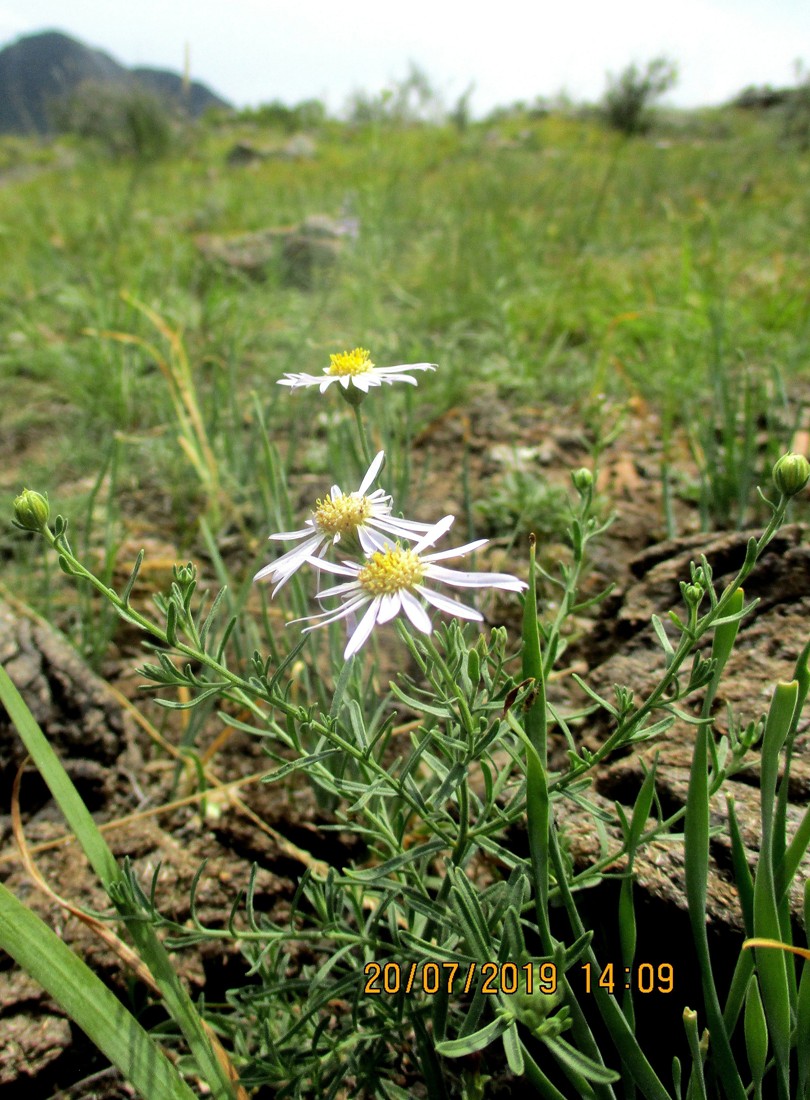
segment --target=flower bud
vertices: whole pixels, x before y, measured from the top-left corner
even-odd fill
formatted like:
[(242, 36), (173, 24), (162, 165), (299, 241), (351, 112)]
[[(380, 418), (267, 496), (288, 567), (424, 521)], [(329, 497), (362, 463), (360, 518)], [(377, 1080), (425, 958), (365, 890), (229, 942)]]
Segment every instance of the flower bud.
[(572, 481), (577, 492), (583, 495), (591, 489), (593, 484), (593, 472), (586, 467), (581, 467), (571, 473)]
[(22, 529), (35, 532), (41, 532), (46, 528), (50, 513), (48, 501), (44, 496), (32, 490), (24, 489), (22, 493), (14, 499), (14, 522), (16, 526)]
[(186, 587), (196, 580), (197, 572), (196, 566), (191, 561), (186, 564), (175, 564), (173, 567), (173, 579), (182, 587)]
[(480, 654), (477, 648), (473, 647), (468, 651), (467, 658), (467, 672), (473, 686), (476, 688), (480, 680), (481, 663), (480, 658)]
[(688, 607), (698, 607), (703, 598), (705, 591), (701, 584), (693, 583), (695, 584), (682, 584), (682, 593), (685, 601)]
[(790, 497), (799, 493), (807, 484), (810, 479), (810, 463), (803, 455), (794, 453), (787, 453), (777, 460), (773, 468), (773, 479), (776, 487), (783, 496)]
[(534, 966), (531, 992), (519, 989), (509, 998), (510, 1006), (514, 1011), (516, 1017), (531, 1031), (535, 1033), (542, 1029), (548, 1016), (559, 1006), (563, 999), (563, 993), (560, 987), (555, 988), (551, 993), (545, 991), (542, 973), (538, 966)]

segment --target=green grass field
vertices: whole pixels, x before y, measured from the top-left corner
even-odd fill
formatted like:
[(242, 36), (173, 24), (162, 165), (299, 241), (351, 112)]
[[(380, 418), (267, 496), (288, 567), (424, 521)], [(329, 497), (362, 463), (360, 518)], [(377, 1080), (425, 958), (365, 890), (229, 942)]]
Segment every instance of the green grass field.
[[(203, 125), (179, 139), (177, 155), (139, 167), (64, 141), (48, 149), (10, 138), (0, 150), (7, 172), (0, 191), (2, 440), (1, 504), (6, 508), (24, 483), (50, 493), (60, 508), (85, 509), (100, 468), (115, 448), (115, 492), (105, 480), (93, 515), (132, 496), (188, 552), (214, 478), (249, 529), (265, 524), (269, 494), (258, 487), (263, 419), (286, 468), (306, 465), (318, 395), (298, 394), (292, 407), (280, 399), (276, 381), (287, 370), (320, 372), (330, 352), (362, 344), (380, 364), (431, 360), (441, 364), (426, 399), (420, 390), (385, 403), (396, 424), (407, 401), (410, 431), (483, 393), (505, 404), (557, 407), (575, 421), (606, 395), (616, 402), (638, 398), (659, 415), (665, 436), (687, 426), (706, 465), (705, 526), (739, 521), (737, 471), (754, 465), (751, 439), (764, 422), (789, 443), (808, 371), (810, 256), (807, 252), (810, 162), (806, 153), (784, 142), (773, 120), (730, 110), (665, 117), (651, 135), (626, 141), (589, 119), (519, 114), (465, 127), (322, 124), (309, 159), (269, 158), (248, 166), (229, 166), (225, 155), (238, 139), (280, 149), (286, 135), (245, 122)], [(314, 215), (356, 218), (357, 238), (345, 240), (338, 263), (315, 272), (304, 289), (271, 259), (260, 281), (210, 261), (194, 243), (200, 234), (231, 234), (295, 225)], [(208, 449), (201, 472), (180, 448), (170, 377), (168, 332), (179, 336)], [(1, 546), (35, 602), (43, 594), (23, 541), (6, 531)], [(154, 311), (165, 328), (163, 337), (133, 300)], [(110, 337), (104, 333), (132, 335), (152, 348)], [(224, 525), (234, 517), (215, 508), (212, 519)]]

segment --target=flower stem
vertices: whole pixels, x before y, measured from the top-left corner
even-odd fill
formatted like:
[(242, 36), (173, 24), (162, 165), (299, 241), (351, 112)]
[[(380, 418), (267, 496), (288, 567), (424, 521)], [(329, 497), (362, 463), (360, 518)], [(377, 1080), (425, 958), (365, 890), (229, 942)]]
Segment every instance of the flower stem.
[(370, 466), (373, 460), (373, 454), (365, 423), (358, 405), (353, 405), (353, 410), (357, 427), (366, 468)]

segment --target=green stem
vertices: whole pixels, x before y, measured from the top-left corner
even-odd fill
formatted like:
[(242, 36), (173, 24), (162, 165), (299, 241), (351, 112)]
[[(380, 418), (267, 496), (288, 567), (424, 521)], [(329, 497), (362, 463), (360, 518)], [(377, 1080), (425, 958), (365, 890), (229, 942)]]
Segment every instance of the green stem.
[(783, 522), (789, 498), (782, 497), (775, 507), (770, 521), (759, 540), (750, 542), (745, 560), (737, 575), (727, 586), (716, 604), (698, 620), (694, 631), (685, 631), (664, 675), (658, 684), (645, 701), (624, 720), (592, 756), (587, 763), (572, 767), (568, 774), (557, 781), (557, 789), (561, 790), (575, 782), (584, 772), (591, 771), (629, 738), (651, 712), (656, 709), (676, 679), (685, 660), (694, 652), (697, 642), (720, 619), (730, 612), (736, 594), (750, 574), (762, 552), (775, 535)]
[(529, 582), (524, 604), (522, 673), (525, 679), (534, 679), (535, 695), (525, 714), (524, 727), (529, 743), (526, 759), (526, 811), (536, 915), (544, 951), (552, 954), (554, 946), (551, 934), (548, 912), (549, 870), (548, 856), (550, 809), (547, 774), (547, 708), (545, 674), (537, 611), (536, 578), (536, 540), (532, 534), (530, 542)]
[(363, 417), (359, 405), (352, 405), (353, 410), (357, 427), (363, 454), (367, 468), (371, 465), (374, 456)]

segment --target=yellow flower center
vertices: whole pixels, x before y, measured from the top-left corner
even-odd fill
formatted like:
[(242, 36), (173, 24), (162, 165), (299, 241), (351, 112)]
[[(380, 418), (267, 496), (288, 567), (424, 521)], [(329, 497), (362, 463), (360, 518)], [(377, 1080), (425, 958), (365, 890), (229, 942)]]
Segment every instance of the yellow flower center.
[(351, 351), (330, 355), (330, 366), (327, 373), (334, 376), (353, 376), (370, 371), (374, 366), (368, 350), (358, 347)]
[(422, 581), (424, 574), (424, 566), (418, 554), (411, 549), (404, 549), (398, 546), (373, 553), (365, 566), (358, 572), (358, 580), (361, 586), (373, 596), (391, 594), (404, 589), (408, 589)]
[(350, 495), (346, 496), (342, 495), (334, 499), (328, 497), (317, 501), (313, 519), (320, 531), (331, 536), (351, 534), (368, 519), (372, 511), (371, 501), (365, 496)]

